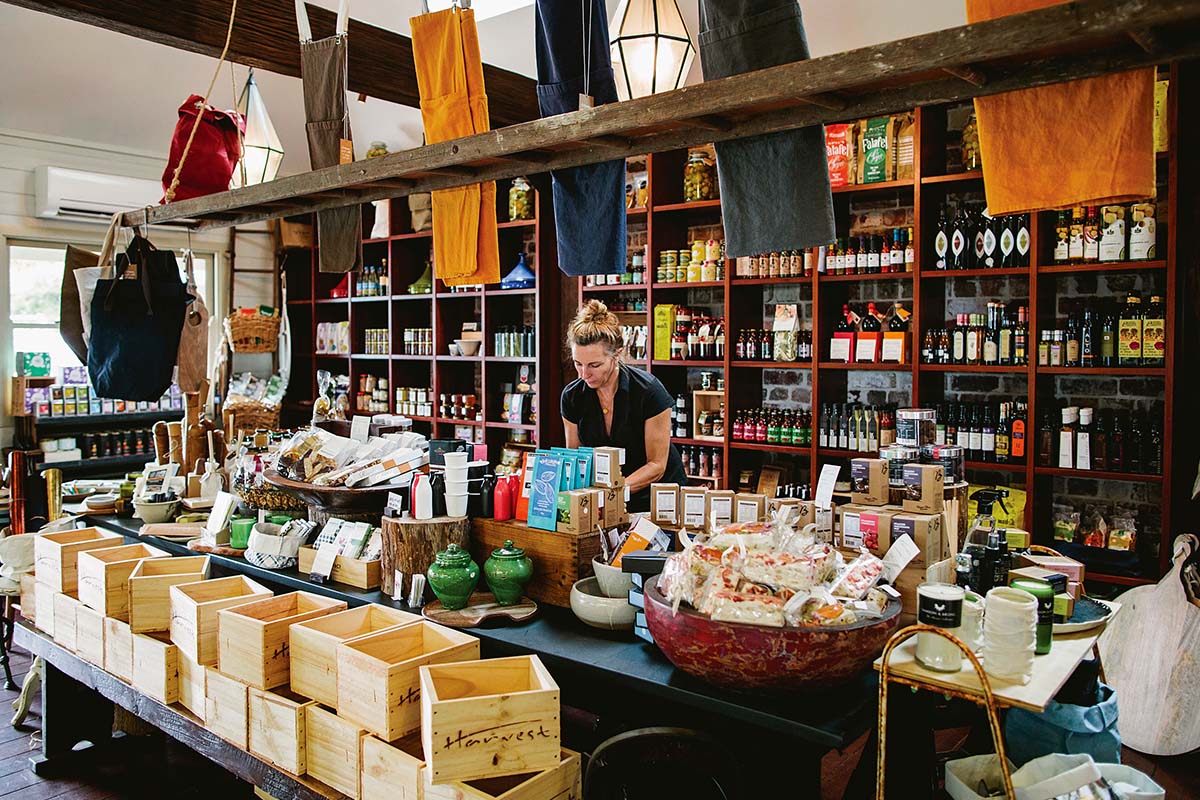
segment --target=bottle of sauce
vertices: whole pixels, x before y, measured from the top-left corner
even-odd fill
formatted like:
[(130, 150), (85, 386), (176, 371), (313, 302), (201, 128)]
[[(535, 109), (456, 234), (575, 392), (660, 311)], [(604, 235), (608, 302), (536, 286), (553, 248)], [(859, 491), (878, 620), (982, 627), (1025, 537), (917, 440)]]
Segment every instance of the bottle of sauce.
[(1160, 367), (1165, 365), (1166, 340), (1165, 335), (1165, 314), (1162, 296), (1152, 294), (1143, 315), (1142, 328), (1142, 365)]
[(1142, 354), (1143, 322), (1141, 308), (1141, 298), (1135, 295), (1129, 295), (1119, 321), (1117, 354), (1119, 366), (1126, 367), (1137, 366), (1141, 364)]

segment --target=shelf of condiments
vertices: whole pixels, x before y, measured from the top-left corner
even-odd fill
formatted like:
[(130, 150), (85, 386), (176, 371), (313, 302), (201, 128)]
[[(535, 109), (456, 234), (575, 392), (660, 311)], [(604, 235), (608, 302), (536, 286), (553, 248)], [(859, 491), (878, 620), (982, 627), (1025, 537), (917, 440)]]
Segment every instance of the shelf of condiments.
[(389, 400), (388, 379), (370, 374), (363, 374), (359, 376), (358, 389), (355, 395), (354, 408), (361, 413), (368, 414), (388, 413)]
[[(673, 436), (677, 438), (708, 437), (723, 439), (725, 435), (725, 416), (724, 401), (719, 402), (718, 408), (713, 409), (707, 408), (694, 411), (693, 405), (685, 394), (678, 394), (675, 399), (673, 418)], [(691, 424), (693, 411), (695, 415), (695, 424)]]
[(812, 332), (806, 328), (798, 331), (794, 360), (783, 361), (776, 352), (774, 344), (775, 337), (773, 331), (766, 329), (746, 329), (739, 332), (736, 340), (733, 358), (738, 361), (776, 361), (782, 364), (791, 363), (807, 363), (812, 361)]
[(646, 260), (645, 248), (639, 248), (628, 252), (625, 272), (586, 275), (584, 279), (584, 285), (588, 287), (632, 285), (639, 286), (646, 282), (645, 260)]
[(505, 358), (535, 358), (537, 349), (534, 326), (522, 325), (520, 326), (501, 326), (493, 335), (493, 356)]
[(1028, 267), (1030, 263), (1030, 216), (1026, 214), (991, 216), (982, 208), (960, 207), (952, 219), (948, 219), (946, 205), (940, 211), (934, 241), (934, 266), (936, 270), (954, 270)]
[(1091, 407), (1067, 406), (1060, 409), (1049, 408), (1043, 412), (1037, 440), (1037, 464), (1043, 467), (1151, 475), (1162, 475), (1163, 451), (1163, 429), (1160, 412), (1151, 414), (1143, 411), (1109, 410), (1097, 411)]
[(43, 459), (45, 464), (147, 454), (154, 454), (154, 442), (152, 430), (148, 428), (141, 429), (77, 434), (72, 436), (39, 439), (38, 446), (44, 453)]
[(382, 259), (380, 265), (363, 265), (362, 269), (355, 273), (354, 284), (354, 297), (368, 297), (387, 296), (389, 292), (389, 283), (386, 259)]
[(882, 274), (912, 272), (915, 268), (915, 251), (913, 241), (913, 229), (897, 227), (887, 231), (842, 237), (827, 245), (800, 250), (794, 250), (737, 258), (735, 266), (735, 278), (744, 279), (811, 277), (815, 271), (828, 276)]
[(755, 409), (734, 411), (731, 427), (731, 440), (737, 442), (777, 445), (781, 447), (811, 447), (813, 420), (811, 412), (803, 409), (794, 410), (762, 407)]
[[(655, 360), (723, 360), (725, 354), (726, 330), (724, 317), (705, 316), (686, 306), (671, 304), (661, 304), (655, 306)], [(669, 344), (669, 349), (663, 348), (662, 344)]]
[[(693, 241), (690, 249), (660, 251), (657, 269), (654, 276), (656, 283), (691, 283), (723, 281), (725, 276), (725, 240), (710, 239)], [(638, 273), (634, 267), (634, 278)]]
[(720, 448), (700, 446), (683, 446), (680, 451), (682, 461), (686, 474), (690, 476), (704, 478), (721, 479), (724, 473), (723, 456)]
[(848, 304), (844, 304), (841, 316), (835, 325), (829, 346), (830, 360), (848, 363), (906, 363), (908, 359), (908, 327), (911, 314), (899, 303), (894, 303), (887, 313), (881, 313), (874, 302), (869, 302), (864, 313), (860, 315)]
[(476, 394), (453, 394), (441, 393), (439, 397), (438, 418), (467, 421), (482, 421), (482, 411)]
[(896, 441), (896, 406), (890, 403), (881, 406), (852, 403), (824, 403), (821, 408), (817, 422), (817, 440), (819, 448), (836, 449), (865, 453), (876, 452)]
[(1054, 264), (1078, 264), (1152, 260), (1156, 257), (1156, 204), (1150, 200), (1126, 205), (1088, 206), (1059, 211), (1056, 218), (1053, 260)]
[(430, 356), (434, 355), (433, 330), (432, 326), (423, 328), (405, 328), (402, 335), (403, 349), (403, 355)]
[(367, 355), (388, 355), (390, 351), (389, 333), (387, 328), (366, 328), (364, 331), (364, 346), (363, 353)]
[(955, 445), (961, 448), (967, 461), (1003, 464), (1024, 464), (1026, 459), (1027, 429), (1027, 405), (1020, 399), (1009, 402), (981, 403), (956, 403), (940, 404), (936, 411), (934, 443), (938, 445)]
[(398, 387), (394, 389), (395, 403), (395, 413), (407, 416), (433, 417), (433, 392), (431, 388), (425, 387)]
[(1144, 305), (1140, 296), (1129, 294), (1120, 309), (1113, 305), (1102, 306), (1091, 302), (1085, 303), (1068, 316), (1064, 329), (1040, 331), (1037, 356), (1039, 366), (1060, 367), (1163, 367), (1166, 362), (1165, 309), (1161, 295), (1152, 295)]
[(1018, 366), (1028, 364), (1028, 335), (1027, 331), (1028, 309), (1024, 304), (1013, 308), (999, 302), (988, 302), (986, 314), (958, 314), (946, 328), (932, 328), (925, 331), (922, 342), (922, 362), (931, 365), (951, 365)]

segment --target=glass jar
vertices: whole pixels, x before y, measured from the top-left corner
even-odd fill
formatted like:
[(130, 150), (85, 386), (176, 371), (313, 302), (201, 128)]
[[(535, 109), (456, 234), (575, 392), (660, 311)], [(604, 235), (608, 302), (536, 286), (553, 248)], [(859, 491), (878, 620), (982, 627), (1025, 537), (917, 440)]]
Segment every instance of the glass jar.
[(961, 151), (962, 169), (968, 171), (981, 169), (981, 154), (976, 116), (973, 110), (962, 131)]
[(684, 202), (692, 202), (716, 199), (717, 183), (714, 168), (702, 151), (694, 151), (689, 153), (689, 158), (684, 170)]
[(386, 143), (381, 141), (372, 141), (366, 154), (366, 159), (374, 158), (386, 155), (389, 153)]
[(508, 199), (509, 205), (509, 221), (528, 220), (534, 219), (533, 189), (525, 177), (515, 177), (509, 191)]

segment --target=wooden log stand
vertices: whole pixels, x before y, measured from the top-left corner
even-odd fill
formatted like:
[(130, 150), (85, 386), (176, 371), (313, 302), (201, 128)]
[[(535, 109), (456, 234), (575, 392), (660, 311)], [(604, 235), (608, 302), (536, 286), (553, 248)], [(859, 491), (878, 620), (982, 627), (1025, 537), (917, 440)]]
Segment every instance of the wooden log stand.
[[(407, 597), (413, 574), (425, 574), (437, 553), (446, 549), (450, 542), (467, 549), (472, 520), (468, 518), (437, 517), (429, 520), (417, 520), (411, 517), (394, 518), (384, 517), (382, 523), (383, 546), (382, 557), (381, 591), (386, 595), (401, 598)], [(403, 585), (399, 587), (394, 586), (395, 571), (402, 572)]]

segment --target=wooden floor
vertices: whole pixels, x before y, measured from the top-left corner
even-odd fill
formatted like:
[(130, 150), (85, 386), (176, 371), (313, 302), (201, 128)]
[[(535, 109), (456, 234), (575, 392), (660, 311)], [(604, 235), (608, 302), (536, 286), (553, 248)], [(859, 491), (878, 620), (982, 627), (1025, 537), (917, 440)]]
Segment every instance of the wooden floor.
[[(100, 800), (128, 798), (166, 800), (254, 798), (252, 788), (199, 755), (165, 737), (131, 737), (114, 750), (81, 759), (77, 769), (55, 780), (40, 778), (29, 769), (29, 758), (40, 748), (40, 700), (36, 701), (24, 724), (19, 729), (9, 726), (10, 703), (18, 693), (0, 691), (0, 761), (0, 800)], [(1124, 749), (1124, 762), (1147, 773), (1165, 789), (1169, 800), (1200, 800), (1200, 757), (1197, 753), (1171, 758), (1152, 758)], [(824, 759), (822, 800), (836, 800), (841, 797), (866, 740), (866, 735), (842, 753), (831, 753)], [(12, 653), (12, 671), (19, 687), (31, 662), (27, 653), (18, 649)], [(958, 744), (955, 731), (947, 731), (938, 737), (938, 750), (950, 750)]]

